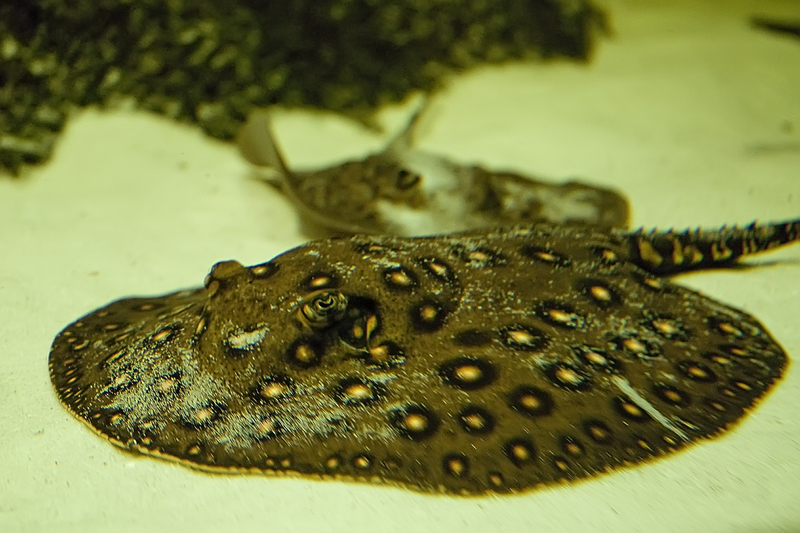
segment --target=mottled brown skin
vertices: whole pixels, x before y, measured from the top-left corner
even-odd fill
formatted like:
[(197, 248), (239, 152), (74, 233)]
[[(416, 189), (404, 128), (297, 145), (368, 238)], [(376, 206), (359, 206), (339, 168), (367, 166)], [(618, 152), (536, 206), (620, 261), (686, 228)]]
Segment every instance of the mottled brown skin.
[(615, 191), (573, 180), (562, 183), (553, 183), (514, 173), (488, 170), (480, 166), (459, 165), (439, 156), (412, 149), (414, 131), (425, 108), (415, 114), (404, 131), (400, 132), (384, 149), (361, 160), (353, 160), (328, 168), (302, 172), (289, 169), (272, 134), (269, 113), (261, 109), (253, 112), (237, 137), (237, 144), (243, 157), (255, 165), (272, 169), (279, 177), (274, 183), (290, 200), (298, 211), (307, 231), (314, 235), (323, 236), (359, 233), (406, 236), (428, 235), (434, 227), (437, 234), (540, 222), (561, 223), (584, 223), (607, 228), (627, 228), (629, 209), (627, 200)]
[(203, 288), (158, 297), (121, 299), (72, 323), (55, 338), (50, 356), (51, 378), (60, 399), (69, 410), (118, 446), (213, 471), (256, 471), (336, 476), (395, 483), (419, 490), (464, 494), (516, 492), (544, 484), (589, 477), (615, 467), (643, 462), (720, 433), (735, 423), (783, 376), (788, 360), (783, 350), (755, 318), (665, 279), (670, 273), (732, 264), (739, 256), (798, 240), (800, 221), (699, 233), (610, 233), (582, 226), (545, 225), (416, 239), (359, 236), (311, 242), (251, 268), (232, 261), (215, 264)]

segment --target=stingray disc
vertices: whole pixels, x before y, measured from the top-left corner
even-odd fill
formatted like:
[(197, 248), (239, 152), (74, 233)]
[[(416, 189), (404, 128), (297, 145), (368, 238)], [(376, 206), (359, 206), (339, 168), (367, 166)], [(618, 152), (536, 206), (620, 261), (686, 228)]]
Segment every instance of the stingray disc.
[(51, 379), (64, 406), (120, 447), (214, 471), (274, 471), (394, 482), (417, 489), (467, 494), (524, 490), (537, 485), (592, 476), (613, 467), (643, 462), (719, 433), (741, 419), (784, 373), (788, 356), (754, 317), (666, 280), (664, 273), (729, 263), (739, 255), (795, 240), (800, 226), (796, 223), (686, 234), (608, 233), (587, 228), (545, 225), (429, 238), (353, 237), (312, 242), (289, 251), (268, 262), (246, 268), (233, 260), (215, 265), (202, 288), (150, 298), (125, 298), (91, 313), (65, 328), (55, 339), (50, 356)]

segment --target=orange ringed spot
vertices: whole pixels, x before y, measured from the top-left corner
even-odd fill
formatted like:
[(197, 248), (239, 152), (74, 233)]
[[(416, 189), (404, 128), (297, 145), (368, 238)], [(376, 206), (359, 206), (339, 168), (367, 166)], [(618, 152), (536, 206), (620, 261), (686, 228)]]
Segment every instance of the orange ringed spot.
[(372, 392), (369, 387), (365, 384), (361, 383), (353, 383), (346, 388), (343, 392), (345, 399), (350, 400), (358, 401), (359, 400), (371, 399), (373, 396)]
[(266, 384), (261, 389), (261, 394), (266, 398), (278, 398), (284, 395), (289, 391), (288, 387), (284, 383), (273, 381)]
[(438, 315), (438, 310), (436, 307), (429, 305), (423, 305), (419, 310), (419, 315), (422, 320), (427, 321), (432, 321), (436, 319)]
[(652, 322), (653, 325), (658, 331), (667, 335), (672, 335), (678, 333), (679, 329), (670, 321), (662, 319), (659, 319)]
[(601, 354), (594, 351), (587, 351), (584, 355), (589, 362), (594, 364), (603, 366), (608, 364), (608, 359)]
[(153, 336), (153, 341), (158, 342), (162, 341), (169, 337), (169, 336), (172, 332), (171, 330), (167, 329), (166, 329), (162, 331)]
[(366, 456), (362, 455), (354, 458), (353, 460), (353, 464), (356, 468), (363, 469), (369, 468), (371, 464), (370, 458)]
[(577, 372), (570, 368), (564, 367), (560, 367), (555, 371), (556, 378), (560, 381), (564, 383), (575, 384), (579, 384), (583, 382), (583, 378)]
[(687, 372), (690, 376), (701, 379), (705, 379), (709, 377), (708, 373), (703, 369), (699, 367), (695, 366), (691, 366), (687, 368)]
[(683, 399), (681, 395), (675, 391), (669, 389), (665, 389), (663, 392), (664, 394), (670, 401), (678, 403), (683, 401)]
[(625, 339), (623, 342), (624, 346), (629, 350), (635, 353), (644, 353), (647, 351), (647, 347), (641, 342), (635, 339)]
[(574, 442), (568, 442), (564, 444), (564, 450), (570, 455), (574, 456), (578, 456), (582, 455), (583, 451), (582, 447)]
[(305, 344), (301, 344), (296, 347), (295, 353), (295, 358), (299, 361), (305, 363), (311, 362), (315, 360), (316, 355), (313, 349), (309, 346)]
[(520, 444), (516, 444), (511, 447), (510, 451), (513, 456), (517, 461), (522, 462), (528, 462), (531, 458), (530, 450), (525, 446)]
[(718, 323), (718, 327), (722, 332), (738, 336), (742, 336), (743, 332), (731, 324), (726, 322)]
[(484, 428), (486, 424), (486, 419), (478, 413), (470, 413), (462, 418), (462, 419), (466, 425), (475, 430), (480, 430)]
[(622, 402), (620, 405), (623, 410), (628, 414), (632, 416), (637, 418), (642, 417), (644, 413), (639, 407), (634, 404), (626, 402)]
[(414, 281), (409, 277), (407, 273), (401, 270), (395, 270), (390, 275), (390, 279), (391, 283), (401, 286), (406, 287), (413, 285)]
[(528, 332), (523, 330), (511, 330), (506, 333), (510, 340), (518, 344), (525, 345), (534, 343), (536, 338)]
[(483, 373), (480, 368), (474, 365), (463, 365), (455, 368), (454, 374), (457, 379), (461, 381), (468, 382), (472, 382), (480, 380), (483, 376)]
[(549, 317), (558, 322), (563, 323), (569, 323), (573, 319), (575, 315), (571, 313), (568, 313), (564, 311), (556, 309), (552, 309), (548, 311)]
[(329, 285), (332, 281), (330, 277), (325, 276), (321, 276), (310, 280), (308, 285), (312, 288), (323, 288)]
[(590, 292), (593, 297), (598, 300), (606, 302), (610, 301), (612, 297), (610, 291), (604, 287), (596, 285), (590, 287)]
[(495, 487), (499, 487), (503, 485), (503, 478), (500, 474), (496, 473), (490, 473), (488, 477), (489, 482)]
[(437, 276), (442, 276), (446, 275), (448, 271), (446, 267), (440, 264), (433, 262), (429, 262), (428, 265), (431, 271), (432, 270)]
[(599, 426), (595, 425), (589, 426), (589, 431), (593, 437), (597, 440), (604, 440), (609, 437), (609, 433), (603, 428)]
[(542, 405), (541, 399), (534, 395), (530, 394), (524, 394), (519, 397), (519, 402), (522, 407), (529, 410), (535, 410), (539, 409)]
[(460, 458), (451, 458), (447, 460), (447, 468), (450, 474), (457, 477), (461, 476), (467, 472), (468, 468), (464, 460)]
[(410, 414), (406, 415), (402, 422), (404, 426), (408, 431), (416, 433), (417, 432), (423, 432), (427, 430), (428, 426), (428, 419), (421, 414), (415, 413)]

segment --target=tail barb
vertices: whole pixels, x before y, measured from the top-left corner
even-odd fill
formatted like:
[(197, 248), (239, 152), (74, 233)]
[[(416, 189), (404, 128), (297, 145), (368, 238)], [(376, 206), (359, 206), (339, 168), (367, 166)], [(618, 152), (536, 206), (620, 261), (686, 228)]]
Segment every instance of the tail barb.
[(729, 266), (737, 262), (739, 258), (788, 244), (800, 240), (800, 219), (786, 222), (760, 225), (755, 222), (745, 227), (723, 227), (717, 231), (699, 230), (680, 232), (647, 232), (639, 231), (628, 234), (631, 260), (650, 272), (660, 275), (667, 275), (696, 270)]

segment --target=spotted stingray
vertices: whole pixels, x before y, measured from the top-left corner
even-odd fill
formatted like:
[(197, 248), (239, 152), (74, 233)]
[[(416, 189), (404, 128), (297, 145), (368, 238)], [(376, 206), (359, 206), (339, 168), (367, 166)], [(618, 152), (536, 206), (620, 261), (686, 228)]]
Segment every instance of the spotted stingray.
[(353, 160), (325, 169), (306, 172), (294, 172), (289, 170), (271, 133), (270, 116), (266, 110), (254, 110), (240, 132), (237, 143), (242, 154), (250, 162), (270, 169), (278, 175), (275, 185), (287, 195), (312, 233), (325, 235), (360, 233), (411, 236), (430, 234), (432, 228), (441, 233), (545, 221), (554, 223), (581, 222), (599, 226), (623, 228), (627, 226), (629, 211), (626, 199), (617, 192), (572, 180), (561, 184), (550, 183), (513, 173), (491, 171), (479, 166), (460, 166), (442, 157), (413, 148), (413, 134), (426, 106), (417, 112), (407, 126), (385, 149), (362, 160)]
[(783, 375), (788, 357), (756, 318), (668, 280), (675, 273), (732, 265), (741, 257), (800, 239), (799, 221), (681, 233), (603, 231), (582, 225), (539, 225), (426, 238), (356, 236), (309, 242), (262, 264), (246, 267), (232, 260), (215, 264), (202, 287), (157, 297), (121, 299), (68, 325), (55, 339), (50, 356), (50, 376), (62, 404), (96, 431), (122, 448), (217, 472), (279, 472), (395, 483), (422, 490), (461, 494), (518, 492), (538, 485), (593, 476), (614, 467), (647, 461), (722, 432), (741, 419)]

